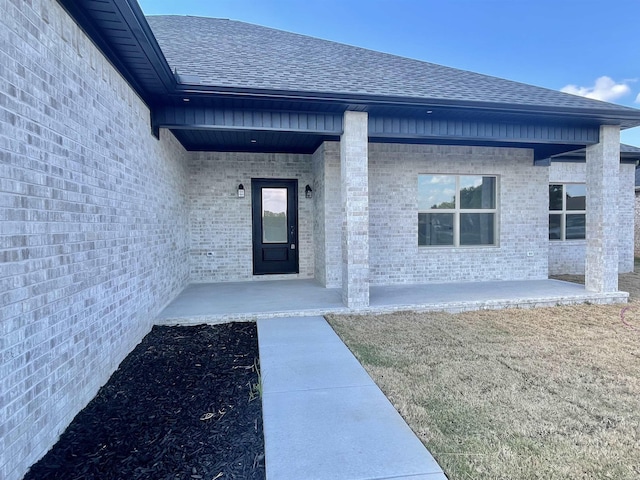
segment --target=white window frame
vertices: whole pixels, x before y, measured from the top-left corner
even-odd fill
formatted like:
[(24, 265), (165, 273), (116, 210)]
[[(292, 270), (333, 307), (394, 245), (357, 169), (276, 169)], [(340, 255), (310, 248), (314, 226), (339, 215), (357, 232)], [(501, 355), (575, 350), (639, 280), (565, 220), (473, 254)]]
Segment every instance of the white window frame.
[[(445, 245), (423, 245), (419, 244), (419, 231), (418, 234), (418, 247), (423, 248), (493, 248), (498, 247), (499, 241), (499, 228), (498, 224), (499, 200), (499, 176), (494, 174), (461, 174), (439, 173), (421, 173), (417, 176), (446, 176), (455, 177), (455, 208), (449, 209), (418, 209), (418, 215), (423, 214), (440, 214), (453, 213), (453, 244)], [(460, 181), (462, 177), (489, 177), (494, 178), (494, 208), (490, 209), (486, 208), (482, 209), (465, 209), (461, 208), (460, 193)], [(460, 245), (460, 213), (466, 214), (469, 213), (494, 214), (493, 229), (493, 243), (489, 244)]]
[[(567, 210), (565, 188), (568, 185), (581, 185), (585, 186), (585, 192), (586, 190), (586, 184), (583, 182), (550, 182), (548, 186), (557, 185), (562, 186), (562, 210), (553, 210), (549, 209), (549, 215), (561, 215), (560, 230), (560, 238), (554, 239), (549, 238), (549, 242), (584, 242), (586, 239), (586, 225), (585, 228), (585, 238), (574, 238), (566, 239), (566, 214), (581, 214), (585, 215), (585, 223), (586, 221), (586, 204), (585, 206), (585, 210)], [(547, 229), (551, 229), (550, 223)]]

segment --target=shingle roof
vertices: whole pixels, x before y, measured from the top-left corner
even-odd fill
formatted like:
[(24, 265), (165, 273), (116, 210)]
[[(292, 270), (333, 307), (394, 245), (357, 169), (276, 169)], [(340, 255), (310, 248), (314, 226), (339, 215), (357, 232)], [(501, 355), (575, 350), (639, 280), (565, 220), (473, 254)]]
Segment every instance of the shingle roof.
[(181, 74), (198, 76), (202, 85), (210, 86), (378, 96), (472, 103), (480, 103), (601, 111), (615, 111), (640, 115), (639, 110), (589, 99), (552, 90), (430, 63), (232, 20), (187, 16), (148, 16), (147, 20), (170, 66)]
[[(620, 143), (620, 153), (625, 159), (640, 160), (640, 147), (638, 147), (622, 143)], [(552, 158), (563, 157), (580, 157), (584, 160), (586, 152), (587, 151), (583, 148), (570, 152), (568, 152), (553, 156)]]
[(623, 153), (637, 154), (640, 158), (640, 147), (638, 147), (626, 144), (621, 143), (620, 146), (620, 152)]

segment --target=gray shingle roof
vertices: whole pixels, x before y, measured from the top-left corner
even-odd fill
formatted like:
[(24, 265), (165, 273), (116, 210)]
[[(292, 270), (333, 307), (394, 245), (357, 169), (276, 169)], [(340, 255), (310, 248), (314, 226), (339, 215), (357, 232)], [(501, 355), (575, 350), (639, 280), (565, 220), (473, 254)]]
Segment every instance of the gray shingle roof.
[[(620, 143), (620, 154), (629, 159), (636, 159), (640, 160), (640, 147), (638, 147), (622, 143)], [(556, 157), (566, 157), (564, 156), (580, 157), (580, 156), (584, 159), (586, 152), (584, 148), (573, 151), (553, 156)]]
[(623, 153), (637, 154), (640, 158), (640, 147), (638, 147), (622, 143), (620, 145), (620, 152)]
[(412, 99), (495, 104), (603, 111), (609, 110), (640, 115), (639, 110), (589, 99), (556, 91), (430, 63), (232, 20), (186, 16), (148, 16), (147, 20), (171, 68), (184, 75), (197, 75), (202, 85), (224, 87), (257, 88), (261, 89), (412, 98)]

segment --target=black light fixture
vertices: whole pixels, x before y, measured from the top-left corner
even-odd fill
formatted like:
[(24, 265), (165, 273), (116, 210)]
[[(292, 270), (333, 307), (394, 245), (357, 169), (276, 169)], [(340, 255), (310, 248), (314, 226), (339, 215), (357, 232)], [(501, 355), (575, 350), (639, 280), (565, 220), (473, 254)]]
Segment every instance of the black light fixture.
[(305, 197), (308, 198), (312, 198), (312, 191), (311, 187), (307, 184), (305, 188)]
[(239, 184), (237, 191), (238, 198), (244, 198), (245, 196), (245, 192), (243, 184)]

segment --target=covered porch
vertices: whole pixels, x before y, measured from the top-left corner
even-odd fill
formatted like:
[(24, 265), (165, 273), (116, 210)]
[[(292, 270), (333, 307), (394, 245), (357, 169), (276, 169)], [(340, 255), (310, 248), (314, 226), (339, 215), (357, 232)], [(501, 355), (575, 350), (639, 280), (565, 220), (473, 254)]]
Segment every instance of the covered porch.
[(515, 308), (527, 308), (587, 303), (602, 304), (626, 302), (629, 296), (627, 292), (598, 293), (586, 290), (583, 285), (551, 279), (540, 280), (476, 282), (379, 286), (369, 286), (369, 306), (351, 309), (342, 304), (342, 288), (324, 288), (313, 280), (292, 280), (190, 284), (172, 301), (166, 306), (156, 319), (156, 324), (189, 324), (212, 323), (281, 317), (325, 315), (331, 313), (384, 313), (403, 310), (460, 312), (473, 310)]

